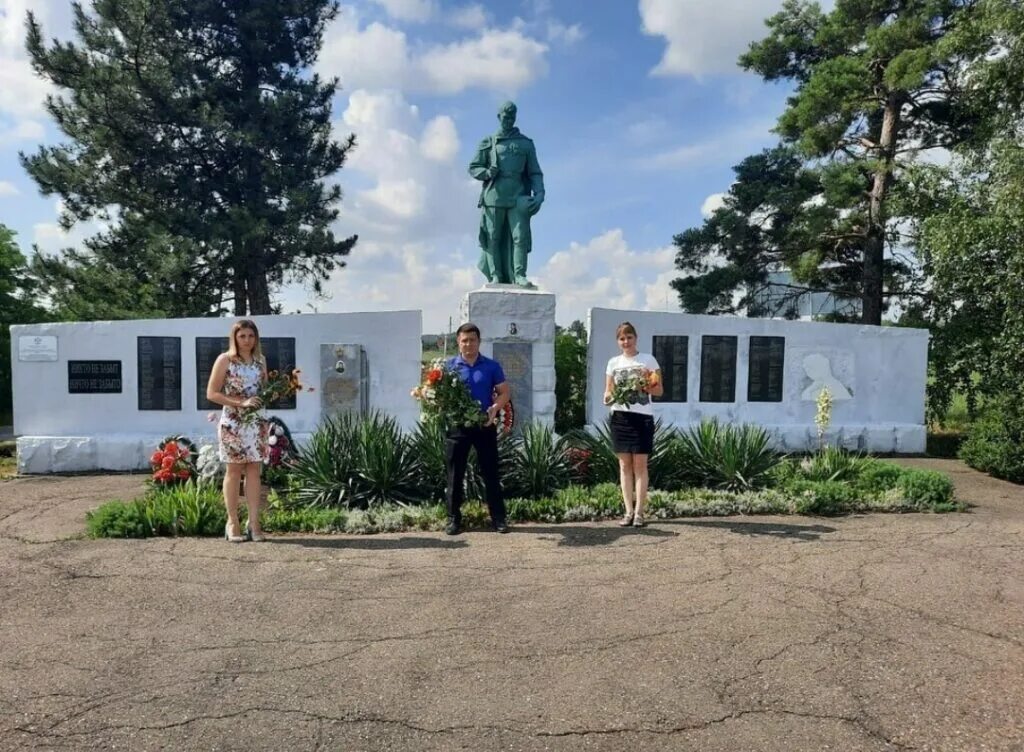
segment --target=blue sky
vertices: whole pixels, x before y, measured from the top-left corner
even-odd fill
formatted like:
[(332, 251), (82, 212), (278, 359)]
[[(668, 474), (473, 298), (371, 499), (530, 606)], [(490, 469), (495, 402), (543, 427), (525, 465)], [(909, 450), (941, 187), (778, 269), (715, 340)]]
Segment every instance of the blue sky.
[[(528, 273), (542, 288), (557, 293), (560, 324), (584, 317), (588, 306), (661, 309), (677, 307), (667, 283), (673, 278), (671, 236), (698, 223), (732, 179), (731, 165), (775, 141), (770, 131), (783, 107), (787, 90), (737, 69), (735, 60), (751, 41), (763, 35), (763, 19), (779, 9), (782, 0), (426, 0), (343, 0), (341, 17), (329, 28), (319, 66), (322, 73), (339, 76), (343, 87), (335, 101), (335, 126), (339, 134), (355, 133), (360, 144), (337, 178), (345, 194), (336, 232), (361, 235), (348, 265), (328, 283), (329, 298), (319, 300), (298, 286), (286, 289), (279, 298), (288, 311), (338, 311), (423, 309), (425, 330), (441, 330), (457, 315), (462, 294), (483, 284), (476, 265), (477, 187), (465, 171), (477, 141), (496, 129), (496, 106), (509, 97), (519, 105), (519, 127), (536, 142), (548, 199), (534, 222), (534, 248)], [(92, 222), (63, 233), (57, 225), (57, 198), (42, 196), (18, 165), (17, 153), (60, 138), (40, 106), (48, 85), (33, 76), (23, 52), (23, 17), (29, 6), (43, 18), (46, 34), (69, 37), (69, 4), (63, 0), (0, 0), (0, 221), (16, 231), (23, 252), (56, 253), (98, 230)]]

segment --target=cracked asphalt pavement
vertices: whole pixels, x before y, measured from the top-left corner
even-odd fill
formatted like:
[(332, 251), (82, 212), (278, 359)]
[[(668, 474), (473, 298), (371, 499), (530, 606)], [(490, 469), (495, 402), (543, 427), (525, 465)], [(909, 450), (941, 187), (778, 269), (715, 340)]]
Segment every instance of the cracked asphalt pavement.
[(82, 540), (83, 512), (110, 496), (128, 498), (141, 490), (142, 476), (20, 478), (0, 483), (0, 750), (688, 750), (715, 751), (872, 750), (1024, 750), (1024, 488), (982, 476), (953, 461), (907, 460), (952, 473), (960, 497), (976, 505), (966, 514), (865, 515), (840, 518), (742, 517), (657, 522), (640, 531), (610, 524), (518, 525), (509, 536), (476, 531), (454, 538), (428, 533), (355, 537), (281, 536), (262, 544), (233, 545), (211, 539)]

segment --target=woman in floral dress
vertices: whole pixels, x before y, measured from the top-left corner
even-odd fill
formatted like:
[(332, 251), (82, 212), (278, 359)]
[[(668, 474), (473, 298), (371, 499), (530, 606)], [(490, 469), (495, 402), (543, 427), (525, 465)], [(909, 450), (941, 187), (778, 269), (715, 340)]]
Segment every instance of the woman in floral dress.
[[(252, 320), (239, 320), (231, 328), (228, 351), (219, 355), (213, 366), (207, 389), (207, 399), (223, 406), (218, 428), (219, 456), (226, 466), (223, 490), (228, 519), (224, 535), (231, 543), (246, 540), (264, 541), (259, 519), (261, 466), (267, 454), (268, 435), (266, 422), (251, 414), (262, 407), (258, 394), (267, 377), (266, 364), (261, 351), (257, 326)], [(241, 531), (238, 514), (240, 481), (244, 472), (245, 491), (249, 522), (245, 535)]]

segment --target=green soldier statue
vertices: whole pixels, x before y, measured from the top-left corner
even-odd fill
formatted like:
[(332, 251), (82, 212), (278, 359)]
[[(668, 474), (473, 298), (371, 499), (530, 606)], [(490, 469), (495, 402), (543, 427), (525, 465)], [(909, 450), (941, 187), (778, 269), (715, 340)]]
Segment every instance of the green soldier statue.
[(482, 209), (479, 239), (482, 252), (478, 266), (490, 283), (514, 284), (521, 287), (534, 288), (526, 276), (528, 255), (532, 248), (530, 218), (539, 211), (544, 199), (543, 176), (532, 140), (521, 134), (515, 126), (517, 107), (513, 102), (505, 102), (497, 112), (501, 130), (480, 142), (475, 156), (469, 166), (470, 176), (483, 182), (478, 206)]

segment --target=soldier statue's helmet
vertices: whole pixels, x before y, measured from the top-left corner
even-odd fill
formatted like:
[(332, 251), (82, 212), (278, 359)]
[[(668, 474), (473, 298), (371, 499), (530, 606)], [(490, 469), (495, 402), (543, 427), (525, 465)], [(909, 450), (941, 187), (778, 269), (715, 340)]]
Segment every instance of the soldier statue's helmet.
[(499, 117), (507, 113), (508, 113), (515, 117), (517, 113), (517, 107), (515, 103), (511, 101), (505, 101), (499, 108), (497, 113)]

